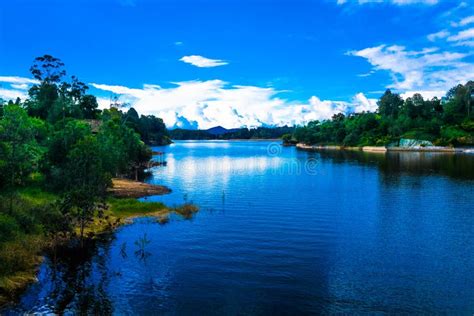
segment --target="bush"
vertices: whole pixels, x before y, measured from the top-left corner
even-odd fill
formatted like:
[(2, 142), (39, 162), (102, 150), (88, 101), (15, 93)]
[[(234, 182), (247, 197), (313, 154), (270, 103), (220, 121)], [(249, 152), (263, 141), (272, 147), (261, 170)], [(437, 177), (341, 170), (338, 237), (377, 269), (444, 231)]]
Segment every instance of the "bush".
[(20, 229), (19, 225), (18, 224), (13, 217), (9, 216), (10, 215), (2, 214), (0, 212), (0, 242), (4, 242), (12, 240), (16, 237)]
[(182, 205), (177, 207), (174, 207), (172, 210), (176, 213), (182, 216), (183, 218), (188, 219), (192, 218), (193, 215), (199, 210), (197, 206), (193, 204), (189, 203), (186, 203)]

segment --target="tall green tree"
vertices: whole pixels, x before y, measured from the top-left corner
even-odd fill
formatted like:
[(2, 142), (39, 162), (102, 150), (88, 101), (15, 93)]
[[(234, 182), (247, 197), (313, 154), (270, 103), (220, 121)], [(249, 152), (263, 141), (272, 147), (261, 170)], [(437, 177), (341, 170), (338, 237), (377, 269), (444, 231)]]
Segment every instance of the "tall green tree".
[(42, 123), (29, 117), (24, 109), (16, 105), (7, 105), (4, 109), (4, 114), (0, 122), (0, 184), (3, 188), (3, 190), (10, 193), (10, 212), (12, 209), (13, 198), (16, 188), (24, 184), (29, 175), (35, 170), (37, 170), (39, 162), (42, 158), (44, 151), (42, 147), (36, 142), (37, 129)]
[(403, 100), (400, 96), (400, 95), (392, 93), (388, 88), (377, 103), (378, 105), (378, 112), (383, 116), (390, 118), (395, 118), (398, 116), (399, 112), (403, 105)]
[(100, 112), (100, 110), (98, 110), (98, 103), (96, 97), (92, 95), (85, 95), (80, 98), (79, 105), (79, 107), (82, 113), (83, 118), (86, 119), (97, 119)]
[(85, 137), (76, 144), (69, 153), (67, 157), (67, 166), (65, 176), (65, 188), (66, 192), (65, 204), (69, 207), (80, 230), (80, 234), (81, 242), (84, 238), (84, 229), (93, 219), (96, 208), (96, 204), (101, 198), (105, 197), (107, 187), (111, 184), (111, 177), (104, 167), (104, 158), (100, 155), (101, 147), (96, 137), (91, 135)]

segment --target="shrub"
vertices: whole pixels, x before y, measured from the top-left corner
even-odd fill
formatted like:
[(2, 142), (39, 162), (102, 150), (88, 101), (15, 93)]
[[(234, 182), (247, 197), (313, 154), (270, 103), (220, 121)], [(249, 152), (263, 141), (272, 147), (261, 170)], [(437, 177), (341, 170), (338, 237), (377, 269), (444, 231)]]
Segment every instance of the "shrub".
[(13, 217), (9, 216), (10, 215), (2, 214), (0, 212), (0, 242), (4, 242), (8, 241), (13, 240), (18, 233), (19, 229), (20, 229), (18, 224)]

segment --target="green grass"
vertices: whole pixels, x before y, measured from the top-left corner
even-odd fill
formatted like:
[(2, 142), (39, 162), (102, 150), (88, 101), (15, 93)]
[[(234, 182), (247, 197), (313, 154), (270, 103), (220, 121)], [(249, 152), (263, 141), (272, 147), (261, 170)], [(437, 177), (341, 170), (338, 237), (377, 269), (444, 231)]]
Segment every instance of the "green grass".
[[(14, 207), (12, 213), (0, 213), (0, 238), (0, 258), (0, 305), (10, 301), (24, 289), (26, 285), (35, 281), (36, 269), (41, 260), (40, 252), (52, 242), (44, 233), (47, 222), (51, 217), (48, 212), (53, 209), (49, 206), (58, 199), (57, 195), (47, 192), (36, 186), (20, 189), (14, 198)], [(186, 219), (190, 218), (199, 210), (196, 206), (188, 203), (174, 208), (168, 208), (162, 203), (141, 201), (131, 198), (125, 199), (107, 198), (108, 209), (104, 211), (103, 216), (97, 217), (86, 227), (85, 234), (91, 238), (104, 232), (112, 230), (126, 222), (130, 218), (142, 216), (154, 216), (160, 224), (168, 223), (170, 213), (175, 213)]]
[(182, 205), (170, 208), (166, 207), (163, 203), (157, 202), (140, 201), (132, 198), (124, 199), (110, 198), (108, 199), (110, 214), (112, 216), (123, 218), (139, 216), (150, 215), (156, 216), (160, 218), (160, 222), (164, 223), (169, 220), (166, 219), (169, 214), (173, 212), (185, 218), (191, 218), (199, 210), (197, 206), (190, 203), (186, 203)]
[(145, 215), (160, 212), (164, 212), (168, 209), (166, 207), (163, 203), (157, 202), (145, 202), (134, 199), (133, 198), (123, 199), (109, 198), (108, 202), (110, 206), (110, 210), (112, 215), (122, 217), (134, 216)]
[(19, 191), (19, 197), (26, 202), (32, 205), (33, 206), (40, 206), (45, 205), (54, 201), (58, 198), (58, 196), (52, 193), (48, 192), (45, 191), (40, 188), (36, 187), (26, 187), (28, 188), (24, 188)]

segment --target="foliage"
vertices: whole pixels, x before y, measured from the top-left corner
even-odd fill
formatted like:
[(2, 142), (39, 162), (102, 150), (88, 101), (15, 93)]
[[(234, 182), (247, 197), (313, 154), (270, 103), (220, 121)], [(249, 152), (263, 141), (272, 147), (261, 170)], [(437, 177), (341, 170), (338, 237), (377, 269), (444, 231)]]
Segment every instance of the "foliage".
[(222, 139), (226, 140), (233, 139), (277, 139), (286, 134), (293, 134), (294, 128), (292, 127), (285, 126), (281, 127), (261, 127), (249, 129), (247, 128), (231, 129), (218, 134), (214, 134), (206, 130), (198, 130), (176, 129), (170, 131), (170, 138), (177, 140), (201, 140)]
[(474, 145), (474, 124), (472, 110), (474, 102), (471, 98), (471, 93), (474, 89), (474, 82), (470, 81), (464, 85), (459, 85), (449, 90), (443, 100), (435, 98), (431, 100), (424, 100), (420, 94), (415, 94), (410, 98), (403, 100), (399, 95), (387, 90), (378, 101), (378, 111), (374, 113), (353, 113), (348, 115), (340, 114), (334, 115), (331, 120), (309, 122), (306, 126), (297, 128), (292, 135), (296, 140), (307, 144), (337, 144), (347, 146), (386, 145), (403, 138), (426, 140), (432, 141), (437, 144), (464, 145)]
[(108, 201), (111, 207), (112, 214), (119, 216), (130, 216), (147, 214), (156, 212), (164, 210), (165, 208), (164, 204), (157, 202), (143, 202), (136, 199), (116, 199), (110, 198)]
[[(83, 238), (86, 225), (100, 222), (104, 212), (103, 202), (112, 176), (129, 176), (146, 167), (151, 157), (151, 150), (145, 145), (144, 140), (150, 143), (168, 143), (167, 132), (162, 120), (153, 116), (139, 116), (131, 110), (125, 114), (116, 108), (100, 111), (95, 97), (86, 93), (89, 88), (75, 76), (67, 78), (63, 61), (49, 55), (45, 55), (35, 59), (30, 71), (37, 82), (28, 90), (28, 99), (23, 101), (19, 99), (7, 101), (0, 100), (0, 299), (11, 294), (23, 281), (32, 279), (24, 277), (25, 273), (33, 274), (32, 269), (37, 262), (37, 254), (46, 241), (53, 244), (59, 239), (73, 236), (78, 232)], [(162, 203), (153, 206), (163, 208)]]

